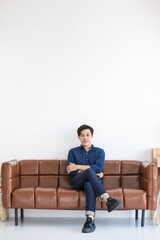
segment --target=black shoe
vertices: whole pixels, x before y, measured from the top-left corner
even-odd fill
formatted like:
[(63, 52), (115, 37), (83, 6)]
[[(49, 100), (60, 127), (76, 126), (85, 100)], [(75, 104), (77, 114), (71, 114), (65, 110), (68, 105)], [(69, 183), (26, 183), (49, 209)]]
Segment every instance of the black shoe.
[(94, 219), (93, 221), (92, 218), (88, 217), (87, 217), (86, 221), (82, 229), (82, 232), (85, 233), (90, 233), (94, 231), (96, 227)]
[(121, 205), (122, 207), (122, 202), (121, 201), (117, 201), (116, 199), (109, 197), (107, 200), (106, 207), (107, 205), (108, 211), (109, 212), (110, 212), (120, 207)]

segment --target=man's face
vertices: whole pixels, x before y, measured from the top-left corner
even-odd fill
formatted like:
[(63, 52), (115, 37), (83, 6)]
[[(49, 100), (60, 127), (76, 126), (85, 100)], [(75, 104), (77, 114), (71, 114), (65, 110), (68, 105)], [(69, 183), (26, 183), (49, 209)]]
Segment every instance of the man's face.
[(91, 133), (92, 132), (88, 129), (84, 129), (83, 131), (82, 129), (80, 136), (79, 135), (79, 139), (81, 142), (82, 146), (86, 147), (89, 146), (87, 147), (91, 146), (91, 143), (93, 136)]

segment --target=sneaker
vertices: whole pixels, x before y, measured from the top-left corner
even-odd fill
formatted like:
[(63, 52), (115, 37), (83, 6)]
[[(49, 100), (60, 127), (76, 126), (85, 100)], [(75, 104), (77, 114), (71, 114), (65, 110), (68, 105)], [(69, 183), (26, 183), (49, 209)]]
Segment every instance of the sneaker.
[(122, 202), (121, 201), (117, 201), (116, 199), (109, 197), (107, 201), (106, 205), (108, 209), (108, 212), (110, 212), (120, 207), (121, 205), (122, 207)]
[(94, 231), (96, 227), (94, 219), (93, 221), (92, 218), (88, 217), (87, 216), (86, 222), (85, 222), (83, 227), (82, 230), (83, 233), (90, 233)]

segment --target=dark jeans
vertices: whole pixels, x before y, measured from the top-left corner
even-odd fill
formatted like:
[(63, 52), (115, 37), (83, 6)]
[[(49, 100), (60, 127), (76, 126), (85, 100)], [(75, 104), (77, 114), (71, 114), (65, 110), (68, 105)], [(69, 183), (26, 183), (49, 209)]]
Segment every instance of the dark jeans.
[(79, 190), (84, 190), (86, 194), (86, 215), (94, 215), (96, 207), (96, 195), (101, 196), (103, 193), (103, 196), (108, 196), (108, 194), (104, 188), (103, 185), (102, 181), (91, 168), (89, 168), (79, 173), (71, 179), (71, 184), (74, 189)]

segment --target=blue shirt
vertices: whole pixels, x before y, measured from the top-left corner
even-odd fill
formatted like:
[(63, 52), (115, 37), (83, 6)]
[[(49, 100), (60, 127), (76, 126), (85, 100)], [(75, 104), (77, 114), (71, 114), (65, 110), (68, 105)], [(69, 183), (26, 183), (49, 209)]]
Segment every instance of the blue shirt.
[[(105, 155), (105, 154), (104, 150), (100, 148), (96, 147), (95, 148), (92, 144), (90, 151), (89, 149), (88, 153), (82, 145), (81, 146), (70, 149), (70, 150), (68, 154), (67, 166), (68, 166), (70, 162), (75, 164), (78, 165), (88, 165), (97, 173), (103, 172), (102, 171), (104, 167)], [(69, 173), (72, 177), (76, 175), (79, 170), (77, 170)]]

